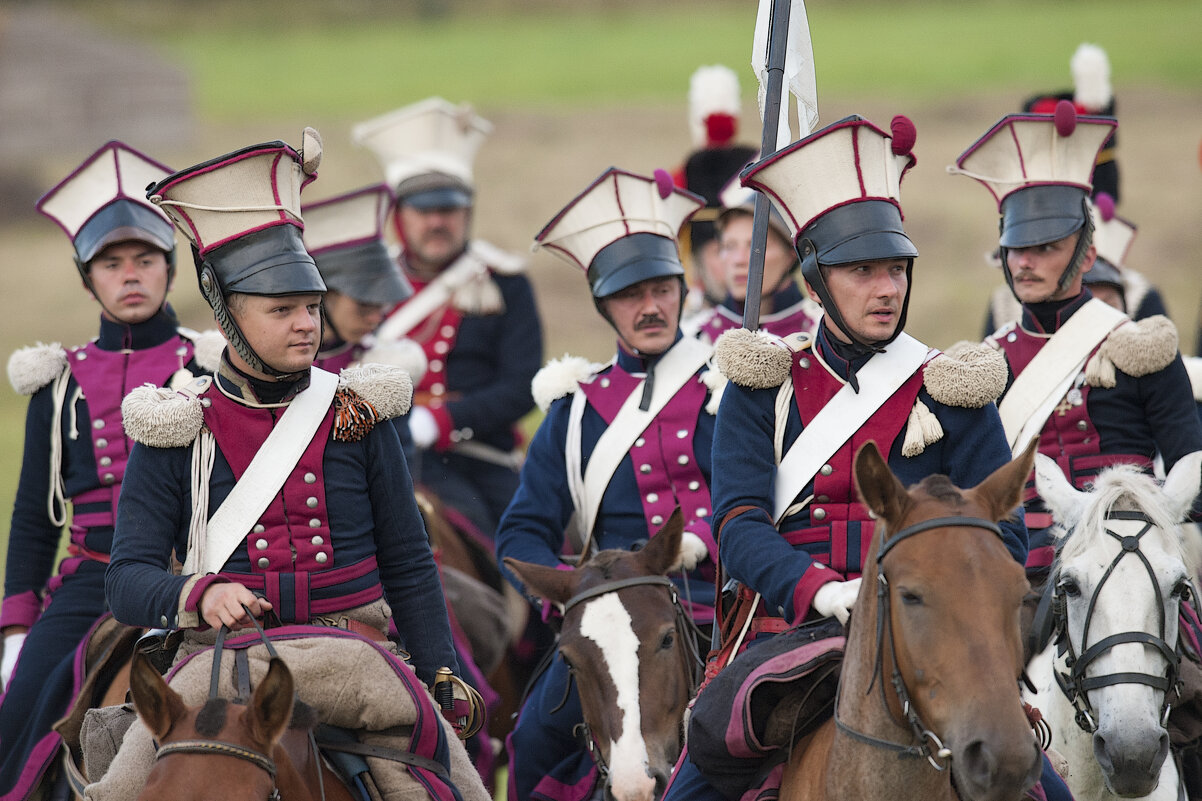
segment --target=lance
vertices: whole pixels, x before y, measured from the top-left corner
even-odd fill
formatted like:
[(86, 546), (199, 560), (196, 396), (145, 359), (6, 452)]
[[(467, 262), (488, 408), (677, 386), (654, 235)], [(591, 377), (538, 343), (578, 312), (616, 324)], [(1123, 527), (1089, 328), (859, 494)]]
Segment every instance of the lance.
[[(760, 159), (767, 158), (775, 153), (779, 144), (788, 144), (792, 136), (788, 120), (789, 96), (796, 98), (799, 139), (813, 131), (818, 121), (817, 94), (807, 14), (803, 0), (761, 0), (757, 16), (752, 58), (752, 66), (760, 86), (760, 109), (763, 126)], [(743, 326), (754, 331), (759, 325), (770, 203), (764, 195), (757, 193), (754, 209), (752, 250), (749, 266)]]

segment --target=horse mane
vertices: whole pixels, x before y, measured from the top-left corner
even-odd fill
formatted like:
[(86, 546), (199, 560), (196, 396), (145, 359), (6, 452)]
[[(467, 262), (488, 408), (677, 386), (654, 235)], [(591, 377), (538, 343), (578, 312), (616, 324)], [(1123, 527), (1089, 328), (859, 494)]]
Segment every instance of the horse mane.
[(1102, 471), (1090, 487), (1087, 506), (1076, 526), (1059, 540), (1057, 556), (1068, 559), (1078, 557), (1092, 545), (1088, 537), (1076, 534), (1083, 530), (1100, 537), (1105, 528), (1106, 516), (1112, 511), (1143, 511), (1152, 521), (1154, 526), (1165, 532), (1171, 548), (1184, 558), (1184, 552), (1180, 537), (1171, 535), (1181, 525), (1170, 509), (1170, 503), (1153, 477), (1134, 465), (1119, 464)]

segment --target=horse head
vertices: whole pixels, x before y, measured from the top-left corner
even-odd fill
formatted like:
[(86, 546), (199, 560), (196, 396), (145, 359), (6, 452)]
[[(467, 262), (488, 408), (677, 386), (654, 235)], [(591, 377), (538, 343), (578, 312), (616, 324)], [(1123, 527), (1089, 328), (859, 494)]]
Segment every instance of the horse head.
[[(295, 800), (313, 797), (293, 789), (300, 778), (281, 742), (293, 721), (294, 689), (292, 676), (284, 662), (273, 657), (266, 675), (245, 705), (213, 697), (198, 707), (189, 707), (139, 652), (131, 668), (130, 689), (136, 711), (159, 745), (156, 760), (139, 799), (174, 799), (184, 801), (216, 798), (253, 801), (278, 801), (282, 794)], [(316, 717), (301, 727), (306, 730), (316, 723)], [(219, 763), (212, 756), (222, 756)]]
[[(884, 702), (876, 710), (891, 719), (884, 730), (897, 739), (908, 737), (924, 746), (923, 754), (940, 770), (950, 758), (954, 786), (965, 801), (999, 801), (1018, 797), (1037, 780), (1042, 762), (1022, 706), (1017, 682), (1023, 668), (1019, 620), (1020, 603), (1028, 587), (1023, 569), (1005, 547), (997, 523), (1011, 516), (1020, 502), (1034, 454), (1033, 447), (971, 489), (958, 489), (945, 475), (930, 476), (907, 491), (871, 442), (857, 452), (854, 477), (860, 497), (877, 518), (876, 534), (849, 632), (847, 679), (854, 645), (875, 656), (872, 680), (879, 683)], [(875, 637), (876, 649), (864, 648)]]
[(1067, 653), (1066, 671), (1057, 669), (1057, 681), (1076, 710), (1077, 724), (1093, 737), (1093, 751), (1107, 788), (1116, 795), (1144, 797), (1156, 789), (1170, 744), (1165, 725), (1177, 675), (1180, 604), (1189, 601), (1198, 563), (1188, 556), (1182, 523), (1199, 489), (1202, 451), (1180, 458), (1162, 485), (1134, 466), (1118, 465), (1100, 473), (1089, 492), (1079, 491), (1066, 479), (1054, 460), (1040, 454), (1036, 467), (1037, 490), (1062, 528), (1049, 585), (1057, 633)]
[(607, 783), (606, 796), (617, 801), (650, 801), (661, 794), (682, 748), (684, 710), (693, 690), (693, 651), (686, 639), (694, 635), (682, 623), (682, 614), (674, 588), (664, 576), (679, 567), (683, 520), (678, 509), (665, 525), (640, 551), (605, 550), (596, 554), (570, 571), (505, 559), (505, 563), (531, 593), (556, 605), (564, 612), (558, 647), (576, 682), (594, 757)]

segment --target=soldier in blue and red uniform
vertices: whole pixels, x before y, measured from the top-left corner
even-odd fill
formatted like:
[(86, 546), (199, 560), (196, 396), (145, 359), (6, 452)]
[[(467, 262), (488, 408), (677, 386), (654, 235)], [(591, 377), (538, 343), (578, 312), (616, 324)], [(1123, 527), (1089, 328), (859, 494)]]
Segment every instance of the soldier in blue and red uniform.
[[(1182, 455), (1202, 448), (1202, 436), (1189, 379), (1177, 348), (1177, 331), (1166, 317), (1156, 316), (1137, 322), (1094, 297), (1082, 282), (1095, 263), (1094, 220), (1089, 207), (1090, 176), (1098, 152), (1116, 123), (1105, 117), (1078, 117), (1073, 106), (1064, 100), (1053, 115), (1007, 115), (958, 158), (956, 169), (984, 184), (996, 198), (1001, 216), (1000, 250), (1007, 282), (1022, 305), (1022, 321), (1005, 324), (986, 340), (1007, 358), (1009, 380), (999, 408), (1012, 449), (1019, 450), (1038, 435), (1041, 452), (1054, 459), (1076, 487), (1081, 488), (1107, 466), (1124, 462), (1151, 469), (1158, 453), (1168, 471)], [(1025, 501), (1031, 549), (1027, 565), (1037, 579), (1052, 562), (1051, 516), (1030, 485)]]
[[(721, 269), (726, 292), (723, 301), (698, 318), (698, 336), (713, 344), (723, 332), (742, 326), (747, 287), (747, 276), (751, 259), (754, 200), (754, 192), (734, 185), (724, 193), (724, 201), (729, 204), (719, 215), (716, 221)], [(783, 337), (793, 333), (813, 331), (821, 311), (803, 292), (796, 281), (800, 262), (792, 245), (790, 232), (783, 218), (773, 209), (770, 215), (764, 258), (763, 288), (759, 328), (771, 334)]]
[[(0, 799), (29, 798), (56, 756), (61, 739), (50, 725), (65, 713), (82, 680), (75, 650), (107, 608), (104, 596), (104, 573), (112, 542), (115, 511), (131, 444), (121, 426), (120, 403), (126, 392), (144, 384), (185, 383), (202, 370), (195, 363), (193, 335), (182, 333), (166, 299), (174, 274), (174, 233), (170, 221), (144, 198), (144, 187), (171, 170), (120, 142), (108, 142), (40, 200), (37, 209), (60, 225), (74, 245), (76, 266), (86, 289), (101, 307), (98, 338), (80, 347), (38, 346), (15, 353), (8, 369), (17, 391), (30, 395), (23, 460), (9, 537), (0, 630), (5, 636), (0, 682), (5, 692), (0, 709)], [(71, 516), (69, 554), (51, 577), (70, 502)]]
[[(334, 625), (383, 643), (391, 618), (417, 677), (431, 687), (440, 666), (458, 670), (439, 580), (396, 431), (384, 421), (404, 412), (412, 386), (402, 369), (378, 365), (344, 369), (339, 376), (311, 367), (321, 342), (320, 306), (326, 287), (301, 238), (300, 188), (313, 179), (320, 156), (320, 141), (309, 128), (300, 152), (279, 141), (247, 147), (166, 177), (146, 192), (192, 241), (200, 286), (228, 342), (215, 375), (194, 381), (178, 393), (138, 390), (124, 401), (124, 420), (137, 443), (132, 451), (105, 589), (115, 617), (127, 624), (185, 629), (184, 644), (203, 644), (207, 628), (250, 626), (245, 610), (270, 622)], [(217, 526), (235, 487), (251, 510)], [(172, 555), (184, 562), (182, 573), (172, 572)], [(287, 439), (269, 438), (283, 428)]]
[(529, 386), (542, 361), (542, 332), (533, 292), (521, 259), (469, 234), (474, 200), (472, 161), (492, 125), (464, 107), (433, 97), (356, 126), (352, 138), (377, 155), (394, 196), (391, 224), (400, 245), (398, 264), (417, 292), (388, 317), (376, 334), (381, 343), (407, 337), (418, 343), (427, 355), (428, 369), (418, 385), (408, 423), (419, 452), (413, 475), (448, 506), (462, 513), (490, 540), (499, 519), (517, 487), (521, 439), (516, 423), (534, 407)]
[[(992, 399), (1003, 389), (1001, 361), (984, 346), (969, 347), (954, 356), (933, 351), (904, 333), (916, 249), (903, 230), (899, 198), (901, 176), (913, 165), (914, 127), (906, 117), (896, 117), (888, 134), (855, 115), (832, 124), (748, 168), (743, 183), (767, 194), (790, 225), (808, 289), (824, 309), (816, 333), (779, 339), (743, 330), (729, 332), (717, 343), (716, 362), (730, 380), (719, 411), (714, 444), (714, 510), (722, 570), (739, 585), (732, 619), (747, 620), (747, 642), (739, 642), (736, 631), (725, 631), (717, 669), (737, 651), (771, 638), (791, 625), (833, 617), (845, 622), (859, 590), (861, 569), (872, 540), (874, 521), (855, 493), (852, 465), (855, 452), (866, 442), (874, 441), (903, 485), (913, 484), (932, 474), (946, 474), (957, 486), (974, 486), (1011, 458)], [(732, 796), (728, 777), (711, 773), (689, 753), (681, 761), (665, 799), (718, 799)], [(781, 471), (792, 447), (815, 449), (812, 430), (826, 433), (838, 429), (811, 470)], [(1001, 523), (1006, 547), (1020, 564), (1026, 555), (1026, 533), (1020, 517)], [(840, 415), (847, 393), (864, 398), (866, 419)], [(813, 430), (809, 424), (823, 411), (826, 422)]]
[(333, 372), (362, 362), (389, 364), (404, 368), (416, 382), (420, 380), (425, 370), (425, 356), (415, 344), (405, 339), (395, 346), (378, 345), (373, 334), (389, 312), (399, 303), (413, 295), (413, 289), (390, 256), (383, 238), (383, 227), (391, 202), (391, 192), (381, 183), (303, 206), (302, 212), (305, 221), (304, 242), (327, 287), (323, 303), (323, 331), (321, 347), (313, 366)]
[[(566, 206), (536, 237), (537, 243), (586, 273), (595, 307), (619, 335), (616, 359), (603, 367), (575, 357), (552, 362), (538, 374), (534, 395), (547, 414), (531, 443), (517, 494), (503, 516), (497, 539), (497, 557), (560, 567), (566, 532), (574, 513), (581, 529), (577, 549), (632, 549), (655, 535), (679, 505), (686, 521), (682, 558), (689, 580), (677, 579), (688, 610), (699, 625), (711, 624), (715, 547), (710, 531), (710, 448), (713, 431), (713, 380), (719, 376), (707, 369), (711, 346), (680, 334), (679, 321), (686, 284), (675, 237), (680, 227), (702, 204), (701, 198), (673, 187), (669, 175), (660, 172), (658, 180), (611, 168)], [(533, 684), (510, 740), (509, 798), (582, 799), (594, 787), (598, 773), (585, 747), (572, 732), (583, 720), (579, 698), (563, 659), (554, 659)], [(601, 458), (593, 451), (605, 431), (617, 432), (612, 471), (600, 498), (586, 495), (582, 471)], [(674, 390), (650, 422), (619, 410), (636, 393), (647, 410), (653, 387), (658, 396), (666, 385)]]

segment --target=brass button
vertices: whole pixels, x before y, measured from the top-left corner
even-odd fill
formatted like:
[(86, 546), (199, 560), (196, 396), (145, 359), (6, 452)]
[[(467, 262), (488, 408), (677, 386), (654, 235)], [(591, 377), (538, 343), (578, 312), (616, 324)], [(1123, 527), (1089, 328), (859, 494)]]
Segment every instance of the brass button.
[(329, 558), (327, 554), (323, 552), (321, 552), (315, 555), (315, 561), (320, 564), (325, 564)]
[(446, 354), (449, 350), (449, 344), (446, 342), (441, 340), (434, 343), (433, 349), (436, 353), (441, 355)]
[(690, 432), (686, 429), (679, 429), (676, 435), (678, 439), (683, 439), (688, 437)]
[(439, 359), (436, 359), (429, 361), (428, 366), (429, 370), (433, 372), (438, 372), (442, 370), (445, 364)]
[(431, 385), (430, 392), (434, 395), (439, 396), (445, 393), (445, 386), (440, 383), (435, 383)]
[(107, 439), (100, 438), (95, 441), (95, 445), (97, 449), (103, 449), (107, 447), (108, 443)]
[(813, 519), (820, 521), (825, 520), (827, 516), (826, 510), (819, 508), (813, 511), (812, 515)]
[(696, 517), (705, 517), (708, 513), (708, 509), (704, 507), (698, 507), (696, 510)]
[(830, 476), (833, 472), (833, 467), (829, 464), (824, 464), (819, 471), (821, 475), (826, 476)]
[(322, 536), (318, 535), (311, 538), (311, 544), (315, 546), (319, 546), (324, 544), (324, 540)]
[(440, 333), (444, 338), (448, 338), (455, 335), (456, 331), (455, 327), (451, 325), (445, 325), (440, 328)]
[(642, 437), (640, 437), (635, 440), (634, 446), (642, 448), (645, 444), (645, 439)]
[(644, 474), (648, 474), (651, 472), (652, 468), (650, 464), (642, 464), (639, 468), (640, 472)]
[(93, 422), (93, 427), (98, 430), (104, 428), (105, 424), (104, 420), (98, 419)]
[(314, 518), (309, 520), (309, 528), (319, 528), (321, 525), (321, 520), (317, 519), (318, 518)]
[(652, 525), (662, 525), (664, 519), (661, 515), (656, 515), (651, 518)]
[(257, 565), (262, 569), (266, 569), (270, 564), (269, 558), (264, 557), (258, 558)]
[(103, 477), (103, 483), (111, 485), (111, 484), (115, 483), (115, 476), (111, 473), (106, 473)]
[(692, 491), (696, 491), (699, 489), (700, 485), (698, 481), (695, 480), (688, 483), (688, 489)]
[(317, 507), (319, 503), (318, 499), (315, 497), (308, 497), (305, 502), (307, 507), (312, 509)]
[(102, 467), (109, 467), (112, 463), (112, 459), (107, 456), (103, 456), (99, 461), (99, 465)]
[(798, 365), (803, 369), (810, 367), (810, 362), (808, 358), (804, 358), (799, 359)]
[(682, 465), (687, 465), (689, 462), (689, 457), (683, 454), (677, 457), (678, 464)]
[(262, 524), (256, 524), (252, 530), (253, 533), (258, 534), (265, 532), (265, 526)]
[(268, 542), (265, 538), (261, 538), (255, 541), (256, 547), (260, 550), (266, 550), (268, 547)]
[(313, 484), (316, 482), (316, 478), (315, 474), (311, 472), (307, 472), (303, 477), (303, 481), (307, 484)]
[(1077, 429), (1081, 431), (1087, 430), (1088, 426), (1087, 422), (1081, 419), (1076, 425)]
[(646, 496), (646, 501), (649, 503), (656, 503), (658, 500), (658, 493), (648, 493)]

